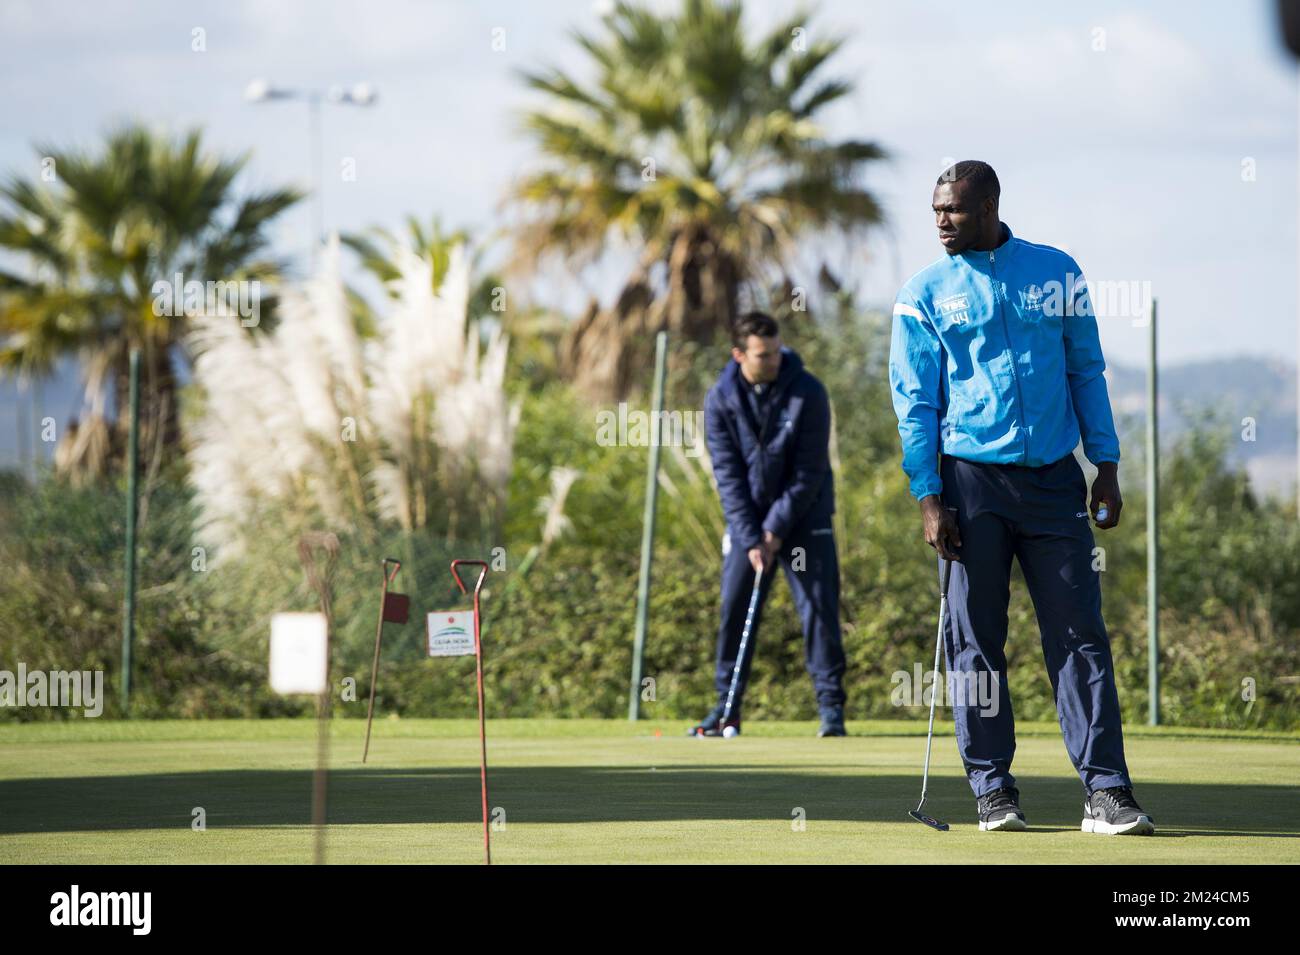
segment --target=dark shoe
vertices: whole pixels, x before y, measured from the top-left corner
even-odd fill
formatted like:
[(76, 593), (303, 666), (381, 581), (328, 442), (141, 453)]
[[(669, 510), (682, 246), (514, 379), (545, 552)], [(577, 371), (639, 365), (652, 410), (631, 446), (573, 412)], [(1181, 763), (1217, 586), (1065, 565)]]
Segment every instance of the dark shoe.
[(817, 737), (842, 737), (846, 736), (844, 717), (844, 709), (842, 705), (828, 705), (819, 707), (820, 725), (817, 733)]
[(1114, 787), (1098, 790), (1092, 793), (1085, 804), (1085, 816), (1082, 823), (1082, 831), (1110, 835), (1152, 835), (1155, 831), (1152, 817), (1144, 812), (1136, 802), (1129, 787)]
[(1028, 828), (1025, 817), (1019, 806), (1018, 799), (1019, 793), (1015, 787), (998, 789), (977, 798), (980, 831), (1022, 831)]
[(713, 737), (734, 736), (740, 734), (740, 722), (739, 713), (733, 709), (732, 715), (724, 724), (722, 719), (726, 704), (719, 704), (704, 718), (687, 732), (689, 736), (698, 737)]

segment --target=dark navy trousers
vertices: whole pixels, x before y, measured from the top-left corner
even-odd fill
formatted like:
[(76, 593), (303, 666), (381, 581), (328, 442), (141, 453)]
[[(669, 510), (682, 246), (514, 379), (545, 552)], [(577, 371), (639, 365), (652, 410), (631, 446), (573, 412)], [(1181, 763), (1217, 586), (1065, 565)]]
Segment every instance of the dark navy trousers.
[(1035, 609), (1044, 657), (1068, 754), (1087, 791), (1131, 785), (1124, 757), (1120, 710), (1108, 637), (1102, 618), (1099, 573), (1093, 569), (1094, 543), (1086, 500), (1086, 480), (1073, 454), (1040, 468), (976, 463), (945, 456), (941, 463), (942, 503), (956, 510), (962, 545), (951, 573), (945, 643), (948, 684), (958, 745), (975, 796), (1016, 784), (1010, 768), (1015, 749), (1014, 719), (1005, 668), (1011, 559), (1019, 561)]
[[(790, 587), (803, 626), (806, 669), (812, 677), (819, 705), (843, 704), (845, 700), (842, 682), (845, 666), (839, 619), (840, 583), (838, 561), (831, 527), (801, 529), (784, 543), (778, 560)], [(720, 702), (726, 699), (737, 657), (755, 574), (744, 549), (724, 543), (722, 578), (722, 612), (718, 638), (715, 679)], [(738, 712), (755, 654), (757, 633), (763, 610), (776, 573), (771, 568), (763, 576), (758, 605), (733, 708)]]

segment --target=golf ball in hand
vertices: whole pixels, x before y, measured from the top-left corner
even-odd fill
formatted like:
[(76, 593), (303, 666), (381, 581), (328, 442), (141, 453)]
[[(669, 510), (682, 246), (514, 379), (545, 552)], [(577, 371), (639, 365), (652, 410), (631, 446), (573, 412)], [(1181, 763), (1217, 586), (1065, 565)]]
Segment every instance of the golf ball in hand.
[(725, 726), (722, 734), (724, 738), (732, 738), (738, 735), (738, 729), (734, 726)]

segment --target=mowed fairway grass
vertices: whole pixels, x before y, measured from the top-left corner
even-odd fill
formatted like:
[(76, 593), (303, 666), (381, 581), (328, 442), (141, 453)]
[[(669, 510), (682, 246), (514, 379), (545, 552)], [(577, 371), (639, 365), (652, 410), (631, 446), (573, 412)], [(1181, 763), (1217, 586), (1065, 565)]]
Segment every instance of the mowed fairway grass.
[[(919, 795), (925, 723), (852, 722), (849, 739), (813, 739), (814, 724), (751, 722), (738, 740), (684, 738), (685, 722), (499, 719), (488, 723), (491, 806), (500, 808), (492, 842), (495, 863), (1300, 863), (1300, 735), (1129, 728), (1128, 753), (1140, 799), (1160, 827), (1155, 838), (1113, 838), (1080, 833), (1081, 792), (1054, 724), (1022, 725), (1015, 766), (1031, 830), (1025, 834), (979, 833), (949, 724), (936, 737), (929, 809), (953, 826), (947, 834), (933, 831), (907, 818)], [(55, 724), (0, 725), (0, 852), (8, 863), (307, 863), (312, 859), (311, 772), (316, 756), (316, 726), (311, 720), (120, 722), (77, 721)], [(482, 861), (477, 731), (473, 720), (377, 720), (368, 764), (360, 763), (364, 723), (340, 719), (331, 728), (328, 863), (477, 863)], [(198, 807), (206, 813), (206, 831), (191, 828)]]

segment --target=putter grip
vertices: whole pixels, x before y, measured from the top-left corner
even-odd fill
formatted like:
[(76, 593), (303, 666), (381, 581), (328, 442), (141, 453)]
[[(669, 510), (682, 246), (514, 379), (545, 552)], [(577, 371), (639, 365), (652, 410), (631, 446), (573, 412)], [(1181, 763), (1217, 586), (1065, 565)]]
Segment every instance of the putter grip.
[(947, 597), (952, 564), (952, 560), (945, 560), (943, 563), (943, 568), (941, 582), (941, 596)]

